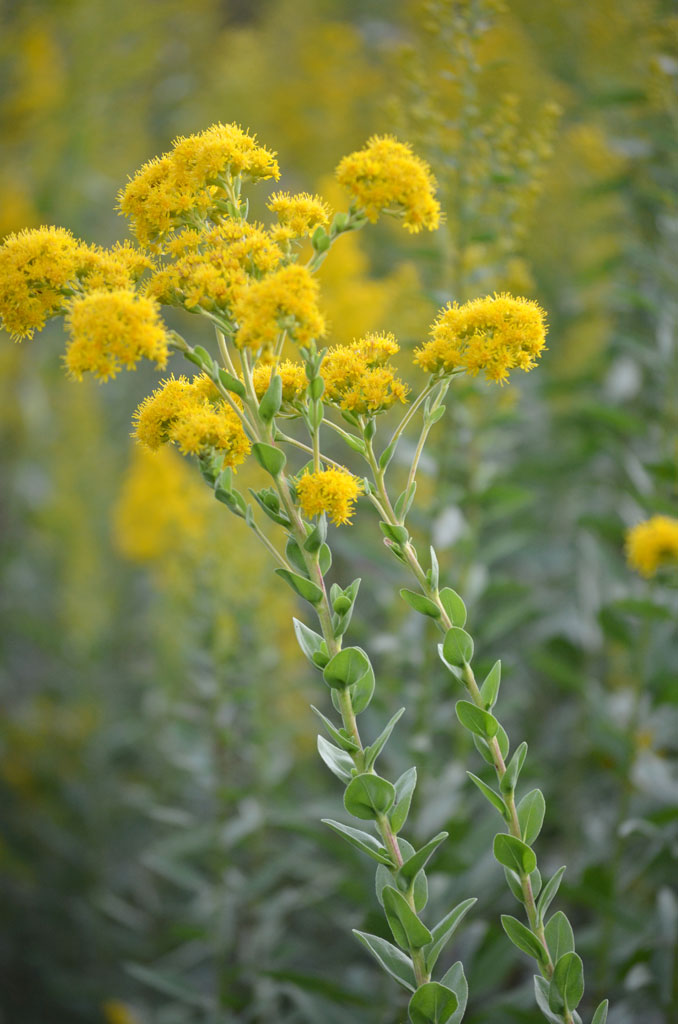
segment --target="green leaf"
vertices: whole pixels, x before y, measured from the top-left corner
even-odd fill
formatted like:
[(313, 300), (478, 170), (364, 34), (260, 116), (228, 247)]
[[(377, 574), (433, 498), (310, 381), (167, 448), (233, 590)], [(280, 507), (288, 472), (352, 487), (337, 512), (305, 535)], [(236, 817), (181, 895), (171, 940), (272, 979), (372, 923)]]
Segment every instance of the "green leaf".
[(495, 704), (497, 699), (501, 680), (501, 661), (497, 660), (484, 681), (480, 689), (480, 694), (486, 709), (491, 710)]
[(403, 895), (395, 887), (388, 885), (382, 891), (383, 906), (390, 928), (397, 943), (404, 949), (420, 949), (432, 941), (432, 934), (420, 920)]
[(318, 751), (322, 759), (329, 769), (344, 783), (350, 782), (353, 777), (353, 771), (355, 766), (350, 754), (333, 745), (320, 734), (317, 738)]
[(287, 559), (298, 571), (304, 577), (308, 578), (308, 572), (305, 560), (300, 548), (296, 541), (293, 537), (289, 537), (286, 544), (285, 554)]
[(320, 654), (322, 649), (326, 649), (325, 643), (323, 637), (308, 627), (298, 619), (293, 618), (294, 629), (298, 644), (305, 655), (312, 664), (318, 667), (316, 656)]
[(394, 525), (381, 521), (380, 526), (382, 532), (386, 538), (397, 544), (405, 544), (409, 538), (409, 534), (407, 530), (404, 526)]
[(424, 950), (426, 961), (426, 968), (429, 973), (433, 970), (440, 954), (472, 906), (477, 902), (476, 898), (470, 898), (455, 906), (432, 930), (432, 939), (430, 943)]
[(555, 964), (554, 970), (549, 989), (549, 1008), (555, 1012), (571, 1011), (577, 1008), (584, 992), (584, 983), (583, 964), (581, 958), (574, 952), (569, 952), (562, 955)]
[(561, 883), (562, 878), (567, 866), (561, 866), (546, 884), (537, 903), (537, 909), (539, 922), (543, 923), (544, 918), (551, 904), (557, 893)]
[(279, 374), (274, 372), (271, 376), (270, 382), (266, 391), (262, 397), (259, 404), (259, 413), (260, 417), (264, 423), (269, 423), (280, 410), (282, 403), (282, 379)]
[(465, 1012), (468, 999), (468, 986), (461, 961), (457, 961), (450, 967), (441, 980), (441, 983), (452, 990), (458, 998), (459, 1004), (457, 1009), (449, 1020), (448, 1024), (461, 1024)]
[[(494, 755), (491, 747), (484, 739), (474, 734), (472, 738), (476, 748), (486, 762), (494, 767)], [(502, 758), (506, 759), (508, 753), (509, 745), (508, 736), (500, 723), (495, 738), (498, 744)]]
[(482, 780), (472, 773), (467, 770), (467, 774), (487, 800), (496, 808), (505, 820), (508, 820), (508, 811), (500, 795), (494, 791), (491, 787), (485, 784)]
[[(375, 887), (377, 898), (383, 907), (382, 892), (387, 885), (394, 885), (397, 874), (397, 867), (380, 865), (376, 869), (375, 882)], [(415, 909), (418, 914), (424, 909), (428, 901), (428, 885), (425, 872), (420, 871), (415, 877), (412, 889)], [(411, 843), (402, 838), (398, 838), (398, 844), (403, 861), (412, 856), (415, 851)]]
[(463, 700), (457, 702), (455, 710), (460, 723), (471, 732), (485, 739), (490, 739), (496, 735), (499, 725), (497, 719), (489, 712), (468, 701)]
[(404, 520), (408, 514), (415, 496), (417, 484), (414, 480), (408, 488), (399, 495), (394, 506), (395, 518)]
[(366, 673), (359, 679), (357, 683), (350, 687), (350, 693), (353, 710), (356, 715), (362, 712), (369, 704), (372, 698), (375, 688), (375, 679), (374, 672), (370, 664)]
[(393, 862), (386, 848), (373, 836), (363, 831), (329, 819), (321, 819), (323, 823), (327, 825), (344, 838), (350, 845), (373, 858), (381, 865), (393, 866)]
[[(525, 900), (520, 877), (515, 871), (505, 867), (504, 871), (507, 883), (517, 901), (524, 904)], [(538, 895), (541, 885), (541, 875), (537, 867), (530, 873), (529, 878), (534, 896)]]
[(318, 561), (320, 570), (322, 575), (325, 576), (329, 570), (332, 564), (332, 557), (331, 550), (327, 544), (323, 543), (320, 547), (318, 553)]
[(381, 470), (385, 470), (388, 466), (395, 451), (397, 441), (387, 447), (382, 453), (379, 459), (379, 466)]
[(344, 800), (344, 805), (347, 811), (356, 817), (364, 820), (375, 819), (389, 810), (395, 798), (395, 789), (391, 783), (374, 774), (362, 773), (353, 778), (345, 791)]
[(536, 867), (536, 856), (533, 850), (519, 839), (506, 833), (500, 833), (495, 836), (493, 847), (494, 856), (499, 863), (519, 873), (530, 874)]
[(507, 935), (513, 944), (522, 951), (535, 958), (541, 963), (545, 965), (548, 961), (545, 950), (537, 938), (528, 928), (515, 918), (509, 915), (501, 915), (501, 921), (502, 925)]
[(557, 911), (546, 924), (545, 931), (546, 941), (554, 963), (565, 953), (575, 951), (575, 946), (573, 930), (567, 916), (561, 911)]
[(327, 534), (327, 518), (325, 513), (321, 513), (318, 517), (315, 525), (306, 538), (303, 545), (304, 549), (311, 553), (317, 551), (326, 540)]
[(442, 604), (454, 627), (464, 627), (467, 617), (467, 612), (465, 604), (461, 597), (451, 588), (447, 587), (440, 590), (439, 596)]
[(378, 738), (369, 746), (365, 750), (365, 769), (368, 770), (372, 768), (378, 756), (381, 752), (386, 744), (392, 732), (394, 727), (401, 717), (405, 710), (404, 706), (394, 714)]
[(409, 882), (414, 878), (418, 871), (425, 867), (426, 864), (439, 845), (450, 835), (446, 832), (441, 832), (434, 837), (413, 855), (404, 862), (399, 871), (399, 877)]
[(344, 688), (356, 684), (366, 673), (370, 667), (369, 659), (362, 649), (355, 647), (349, 647), (342, 650), (332, 657), (326, 666), (323, 673), (325, 680), (331, 687)]
[(273, 571), (287, 582), (290, 587), (300, 596), (315, 606), (322, 600), (322, 592), (316, 584), (306, 578), (285, 569), (278, 568)]
[(447, 1024), (458, 1007), (458, 998), (452, 990), (437, 982), (427, 982), (420, 986), (412, 997), (408, 1007), (409, 1016), (412, 1024)]
[(530, 846), (534, 843), (541, 830), (545, 814), (545, 799), (540, 789), (533, 789), (519, 802), (517, 810), (523, 841)]
[(563, 1019), (561, 1015), (554, 1014), (549, 1008), (548, 996), (549, 992), (549, 982), (542, 976), (534, 975), (535, 998), (538, 1006), (541, 1012), (550, 1024), (563, 1024)]
[(609, 1001), (606, 999), (601, 1002), (596, 1010), (593, 1018), (590, 1024), (606, 1024), (608, 1011)]
[(243, 399), (246, 395), (246, 390), (243, 383), (223, 369), (219, 369), (218, 374), (220, 382), (225, 389), (237, 395)]
[(462, 667), (471, 661), (474, 648), (473, 641), (469, 634), (463, 629), (457, 627), (453, 627), (446, 632), (443, 644), (443, 656), (445, 661), (450, 665), (457, 667)]
[(401, 597), (416, 611), (421, 614), (435, 619), (440, 617), (441, 613), (439, 607), (431, 600), (425, 596), (405, 588), (401, 588), (400, 593)]
[(283, 451), (269, 444), (261, 442), (257, 442), (252, 445), (252, 451), (260, 465), (271, 475), (275, 477), (281, 472), (286, 463), (286, 456)]
[(389, 819), (392, 830), (397, 834), (406, 822), (417, 780), (417, 772), (416, 767), (411, 767), (399, 777), (395, 784), (395, 799), (394, 804), (389, 814)]
[(349, 753), (357, 751), (361, 748), (347, 735), (344, 735), (345, 730), (336, 728), (330, 720), (321, 712), (315, 706), (311, 705), (311, 708), (323, 723), (329, 734), (335, 741), (340, 748)]
[(361, 932), (354, 929), (353, 934), (361, 941), (377, 960), (384, 970), (408, 990), (413, 992), (417, 986), (412, 960), (396, 947), (386, 940), (377, 936)]
[(515, 751), (500, 782), (500, 789), (502, 793), (510, 793), (514, 791), (521, 771), (524, 763), (528, 748), (526, 743), (523, 741)]

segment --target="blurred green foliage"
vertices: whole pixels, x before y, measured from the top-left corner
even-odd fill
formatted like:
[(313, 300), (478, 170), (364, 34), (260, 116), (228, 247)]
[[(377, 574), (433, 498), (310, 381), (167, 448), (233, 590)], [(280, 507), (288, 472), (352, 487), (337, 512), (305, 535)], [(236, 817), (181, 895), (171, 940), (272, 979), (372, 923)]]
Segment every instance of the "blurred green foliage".
[[(581, 941), (591, 999), (611, 996), (610, 1024), (678, 1020), (678, 653), (676, 580), (658, 578), (652, 585), (632, 576), (623, 559), (624, 528), (647, 514), (678, 509), (678, 208), (678, 18), (663, 0), (597, 0), (591, 5), (467, 2), (352, 3), (347, 0), (158, 1), (27, 0), (0, 10), (1, 233), (44, 222), (60, 223), (99, 243), (124, 235), (111, 210), (125, 177), (179, 132), (198, 130), (216, 119), (241, 121), (281, 154), (290, 188), (332, 189), (322, 179), (340, 157), (376, 131), (397, 130), (433, 162), (448, 208), (447, 223), (432, 241), (406, 240), (381, 227), (370, 241), (352, 239), (323, 277), (339, 341), (372, 328), (393, 329), (407, 346), (422, 338), (437, 304), (504, 286), (537, 297), (550, 314), (549, 354), (520, 389), (464, 384), (433, 440), (420, 485), (422, 545), (431, 531), (448, 581), (466, 596), (483, 659), (503, 658), (509, 731), (530, 744), (529, 767), (550, 808), (538, 848), (545, 867), (569, 863), (562, 892)], [(405, 1012), (395, 993), (350, 938), (350, 927), (380, 928), (369, 870), (317, 823), (336, 809), (338, 797), (316, 759), (310, 702), (319, 700), (291, 638), (292, 600), (274, 597), (267, 567), (247, 536), (194, 497), (193, 513), (207, 523), (208, 552), (176, 531), (165, 549), (135, 563), (114, 526), (130, 470), (129, 417), (152, 375), (119, 379), (105, 390), (67, 382), (60, 371), (58, 331), (50, 330), (21, 349), (4, 342), (0, 354), (2, 456), (0, 677), (4, 692), (1, 868), (4, 910), (0, 1010), (6, 1022), (150, 1024), (278, 1020), (396, 1022)], [(359, 607), (380, 677), (374, 720), (405, 702), (409, 708), (390, 751), (395, 775), (416, 759), (421, 771), (414, 821), (419, 836), (445, 827), (454, 838), (435, 866), (431, 899), (442, 906), (470, 892), (481, 898), (454, 951), (466, 963), (471, 993), (467, 1021), (536, 1022), (530, 978), (496, 923), (496, 907), (512, 910), (491, 854), (492, 816), (463, 774), (473, 755), (454, 717), (454, 693), (420, 634), (426, 628), (397, 596), (402, 580), (365, 525), (336, 532), (337, 579), (364, 578)], [(158, 496), (136, 514), (156, 523)], [(292, 705), (278, 696), (284, 680), (295, 683)]]

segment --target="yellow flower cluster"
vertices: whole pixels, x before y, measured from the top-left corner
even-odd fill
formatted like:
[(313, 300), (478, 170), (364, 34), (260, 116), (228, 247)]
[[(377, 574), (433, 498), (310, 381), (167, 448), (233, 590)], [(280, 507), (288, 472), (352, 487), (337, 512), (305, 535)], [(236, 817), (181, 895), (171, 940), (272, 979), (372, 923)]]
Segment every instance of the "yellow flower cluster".
[(152, 299), (137, 295), (132, 289), (122, 289), (115, 291), (96, 290), (76, 299), (71, 305), (66, 320), (70, 336), (65, 355), (65, 364), (70, 374), (77, 379), (81, 379), (86, 371), (103, 380), (114, 377), (122, 367), (133, 369), (142, 357), (154, 360), (160, 369), (166, 365), (168, 355), (167, 338), (157, 303)]
[(233, 466), (240, 464), (249, 453), (250, 445), (237, 414), (229, 407), (222, 403), (214, 386), (208, 378), (200, 376), (190, 380), (183, 376), (177, 378), (171, 377), (142, 402), (134, 414), (135, 428), (134, 434), (143, 445), (154, 451), (167, 442), (175, 443), (184, 454), (198, 454), (208, 449), (215, 449), (224, 454), (224, 465)]
[(544, 349), (546, 332), (545, 313), (535, 301), (495, 293), (493, 297), (475, 299), (460, 306), (456, 303), (450, 304), (442, 310), (431, 328), (431, 340), (415, 351), (415, 361), (424, 371), (448, 373), (457, 370), (465, 370), (474, 376), (482, 369), (487, 380), (503, 383), (507, 378), (510, 370), (516, 368), (528, 371), (536, 365), (536, 360)]
[(199, 307), (210, 310), (218, 309), (228, 314), (237, 294), (247, 286), (248, 275), (265, 273), (275, 269), (283, 258), (282, 251), (262, 226), (228, 218), (219, 226), (203, 234), (191, 229), (181, 232), (166, 247), (177, 259), (153, 274), (147, 286), (147, 292), (166, 304), (180, 305), (189, 310), (194, 310)]
[(125, 289), (131, 286), (151, 264), (149, 257), (128, 243), (114, 246), (111, 250), (85, 245), (64, 228), (40, 227), (9, 236), (0, 248), (0, 316), (3, 326), (17, 339), (32, 337), (35, 331), (43, 328), (47, 319), (65, 311), (72, 296), (88, 289)]
[(344, 410), (359, 414), (373, 414), (387, 410), (397, 401), (406, 402), (408, 387), (387, 364), (390, 357), (399, 351), (399, 347), (393, 335), (371, 333), (347, 346), (337, 346), (329, 350), (321, 366), (321, 372), (325, 385), (325, 394), (328, 401)]
[(330, 469), (321, 471), (304, 473), (295, 485), (302, 512), (308, 519), (326, 512), (336, 525), (348, 523), (354, 512), (355, 503), (363, 488), (361, 481), (346, 470)]
[(363, 149), (343, 158), (337, 168), (337, 180), (347, 188), (370, 221), (376, 221), (380, 211), (402, 216), (404, 227), (415, 234), (424, 228), (434, 230), (439, 226), (441, 210), (435, 196), (437, 184), (428, 164), (414, 154), (409, 144), (404, 144), (389, 136), (373, 136)]
[(233, 307), (234, 315), (239, 325), (234, 342), (239, 348), (266, 349), (274, 345), (280, 332), (285, 330), (292, 339), (302, 345), (325, 335), (326, 325), (317, 305), (319, 286), (306, 267), (292, 264), (279, 269), (260, 280), (251, 280), (246, 287), (236, 295)]
[(285, 192), (279, 192), (271, 195), (267, 204), (267, 208), (276, 214), (280, 224), (290, 237), (299, 238), (312, 233), (317, 226), (326, 226), (329, 222), (331, 211), (329, 207), (320, 196), (303, 193), (291, 195)]
[(254, 180), (279, 177), (279, 168), (274, 154), (257, 143), (256, 138), (237, 125), (216, 123), (201, 133), (176, 139), (171, 152), (147, 162), (119, 194), (119, 208), (132, 222), (136, 236), (142, 244), (157, 244), (173, 229), (192, 222), (196, 216), (199, 222), (226, 203), (233, 178), (241, 177)]
[[(291, 403), (302, 397), (307, 387), (308, 383), (304, 365), (290, 360), (285, 360), (276, 365), (276, 372), (282, 379), (282, 397), (283, 403)], [(253, 382), (256, 395), (260, 400), (269, 386), (273, 367), (272, 363), (260, 362), (253, 368)]]
[(629, 530), (626, 537), (626, 548), (628, 564), (646, 578), (654, 576), (659, 568), (674, 563), (678, 566), (678, 519), (662, 515), (658, 515), (636, 525)]

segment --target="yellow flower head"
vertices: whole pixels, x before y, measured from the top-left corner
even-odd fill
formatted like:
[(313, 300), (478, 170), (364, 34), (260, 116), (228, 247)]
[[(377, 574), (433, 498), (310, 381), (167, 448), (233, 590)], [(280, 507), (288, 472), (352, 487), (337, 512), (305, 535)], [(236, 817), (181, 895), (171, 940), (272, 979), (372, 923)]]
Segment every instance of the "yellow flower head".
[(389, 136), (373, 136), (363, 149), (344, 157), (337, 168), (337, 177), (340, 183), (347, 188), (370, 221), (376, 221), (380, 211), (402, 216), (404, 227), (415, 234), (424, 228), (435, 230), (440, 224), (440, 206), (434, 196), (437, 184), (428, 164), (414, 154), (409, 144), (404, 144)]
[[(303, 395), (308, 385), (304, 364), (294, 362), (290, 360), (284, 360), (277, 365), (276, 370), (282, 381), (282, 395), (283, 403), (289, 403), (297, 400)], [(253, 368), (253, 380), (255, 392), (259, 400), (264, 395), (270, 383), (272, 370), (272, 363), (260, 362)]]
[(320, 196), (303, 193), (292, 195), (285, 192), (279, 192), (271, 195), (267, 204), (268, 209), (277, 215), (280, 225), (289, 229), (289, 237), (302, 237), (313, 232), (317, 226), (326, 226), (329, 222), (331, 211), (329, 207)]
[(81, 380), (85, 372), (90, 372), (103, 380), (114, 377), (122, 367), (133, 369), (142, 357), (154, 360), (160, 369), (166, 365), (168, 355), (167, 338), (157, 304), (151, 299), (138, 295), (129, 288), (115, 291), (94, 291), (76, 299), (72, 304), (67, 316), (70, 339), (65, 356), (65, 363), (70, 373)]
[(325, 385), (326, 400), (344, 410), (359, 414), (375, 414), (386, 410), (398, 401), (405, 402), (409, 388), (386, 363), (390, 357), (398, 352), (399, 347), (392, 334), (369, 334), (348, 346), (336, 346), (328, 351), (321, 366), (321, 372)]
[(348, 523), (354, 512), (355, 501), (363, 488), (362, 482), (346, 470), (330, 469), (321, 471), (304, 473), (296, 484), (297, 493), (302, 511), (308, 519), (326, 512), (336, 525)]
[(289, 336), (302, 346), (324, 335), (326, 329), (325, 322), (317, 306), (319, 288), (316, 281), (306, 267), (293, 264), (279, 269), (258, 281), (253, 281), (236, 296), (233, 309), (239, 328), (235, 337), (235, 343), (239, 348), (264, 349), (274, 345), (281, 331), (286, 330)]
[(202, 217), (216, 208), (216, 200), (228, 198), (224, 187), (233, 177), (242, 176), (252, 180), (279, 177), (279, 169), (273, 153), (258, 145), (255, 138), (235, 124), (215, 124), (201, 133), (175, 139), (172, 151), (146, 163), (119, 194), (119, 209), (132, 220), (137, 238), (143, 244), (157, 244), (173, 229), (183, 226), (192, 212)]
[(626, 552), (629, 565), (646, 578), (653, 576), (660, 567), (674, 563), (678, 566), (678, 519), (659, 515), (640, 523), (628, 530), (626, 537)]
[(146, 270), (153, 269), (154, 263), (148, 254), (137, 248), (128, 241), (114, 245), (111, 249), (82, 245), (80, 265), (78, 271), (82, 286), (88, 290), (114, 290), (128, 288), (136, 282)]
[(474, 376), (483, 369), (486, 379), (502, 383), (507, 379), (511, 369), (532, 370), (545, 346), (546, 327), (544, 310), (534, 301), (497, 293), (492, 297), (475, 299), (460, 306), (456, 303), (450, 304), (441, 311), (431, 329), (431, 340), (415, 351), (415, 361), (424, 371), (449, 373), (455, 370), (465, 370)]
[(224, 454), (224, 466), (235, 466), (243, 461), (251, 448), (238, 416), (230, 407), (222, 403), (211, 381), (201, 375), (191, 381), (182, 376), (163, 381), (161, 386), (142, 402), (134, 414), (135, 429), (134, 434), (143, 446), (155, 451), (164, 443), (175, 443), (184, 454), (199, 454), (205, 450), (214, 449)]
[(5, 329), (17, 339), (33, 336), (35, 330), (42, 330), (47, 319), (63, 311), (67, 290), (75, 278), (81, 262), (82, 244), (66, 229), (51, 227), (41, 227), (9, 235), (0, 248), (0, 318)]

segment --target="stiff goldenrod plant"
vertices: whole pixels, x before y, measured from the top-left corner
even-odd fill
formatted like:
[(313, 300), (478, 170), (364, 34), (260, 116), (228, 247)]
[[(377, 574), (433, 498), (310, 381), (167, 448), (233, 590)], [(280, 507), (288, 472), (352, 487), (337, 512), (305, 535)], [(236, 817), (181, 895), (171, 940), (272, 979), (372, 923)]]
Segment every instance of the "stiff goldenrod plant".
[[(441, 582), (435, 550), (422, 565), (406, 524), (416, 496), (417, 471), (431, 428), (444, 416), (444, 398), (457, 375), (483, 373), (488, 381), (502, 384), (513, 370), (531, 371), (545, 347), (545, 314), (535, 302), (501, 293), (442, 309), (414, 360), (427, 377), (412, 400), (392, 361), (400, 348), (392, 333), (371, 333), (346, 345), (323, 345), (329, 334), (315, 273), (338, 238), (388, 213), (412, 232), (436, 229), (442, 217), (430, 168), (407, 145), (389, 137), (375, 137), (341, 162), (336, 175), (352, 197), (348, 211), (333, 214), (320, 196), (274, 193), (267, 204), (277, 220), (270, 226), (249, 222), (246, 185), (280, 176), (276, 156), (238, 126), (217, 124), (197, 135), (177, 139), (170, 152), (146, 164), (120, 194), (120, 210), (130, 219), (139, 247), (126, 244), (107, 251), (84, 244), (62, 229), (42, 228), (10, 236), (0, 250), (0, 310), (5, 326), (18, 338), (30, 336), (52, 316), (64, 316), (69, 336), (65, 362), (70, 376), (107, 379), (147, 358), (163, 369), (173, 349), (201, 371), (195, 377), (168, 376), (139, 407), (134, 418), (134, 435), (150, 451), (168, 444), (195, 458), (216, 499), (253, 531), (275, 560), (277, 575), (315, 611), (314, 627), (295, 619), (298, 645), (326, 682), (338, 720), (314, 708), (328, 735), (317, 738), (321, 758), (344, 786), (344, 807), (364, 828), (328, 819), (327, 824), (353, 847), (377, 863), (376, 889), (395, 943), (362, 931), (355, 933), (383, 968), (410, 993), (409, 1014), (413, 1024), (461, 1022), (469, 993), (460, 961), (439, 974), (438, 957), (475, 901), (467, 897), (431, 927), (422, 919), (427, 901), (426, 865), (448, 834), (441, 831), (417, 848), (402, 836), (418, 776), (413, 766), (392, 783), (375, 766), (404, 710), (400, 708), (371, 743), (364, 741), (357, 721), (375, 691), (375, 675), (367, 651), (343, 643), (356, 607), (360, 581), (326, 584), (332, 561), (326, 524), (349, 524), (362, 497), (376, 509), (387, 548), (412, 575), (416, 589), (402, 588), (401, 596), (415, 611), (434, 620), (441, 632), (440, 658), (467, 693), (457, 704), (457, 717), (496, 774), (496, 789), (471, 772), (471, 779), (500, 815), (504, 826), (494, 839), (494, 853), (526, 918), (501, 917), (510, 941), (537, 962), (536, 999), (547, 1021), (577, 1024), (584, 987), (582, 962), (575, 951), (572, 928), (563, 912), (549, 913), (565, 869), (560, 869), (542, 886), (534, 846), (544, 819), (545, 801), (539, 788), (518, 798), (518, 785), (527, 750), (523, 742), (511, 752), (509, 737), (494, 713), (502, 675), (498, 661), (481, 684), (472, 670), (474, 649), (462, 597)], [(209, 319), (217, 332), (214, 354), (165, 327), (159, 310), (163, 303)], [(387, 471), (402, 437), (418, 420), (420, 428), (404, 489), (392, 494)], [(250, 457), (267, 473), (268, 485), (245, 494), (236, 487), (235, 469)], [(337, 436), (362, 466), (362, 476), (327, 454), (326, 439)], [(408, 405), (384, 444), (377, 436), (380, 416)], [(604, 1024), (607, 1001), (597, 1008), (592, 1024)], [(262, 515), (279, 528), (282, 545), (262, 522)]]

